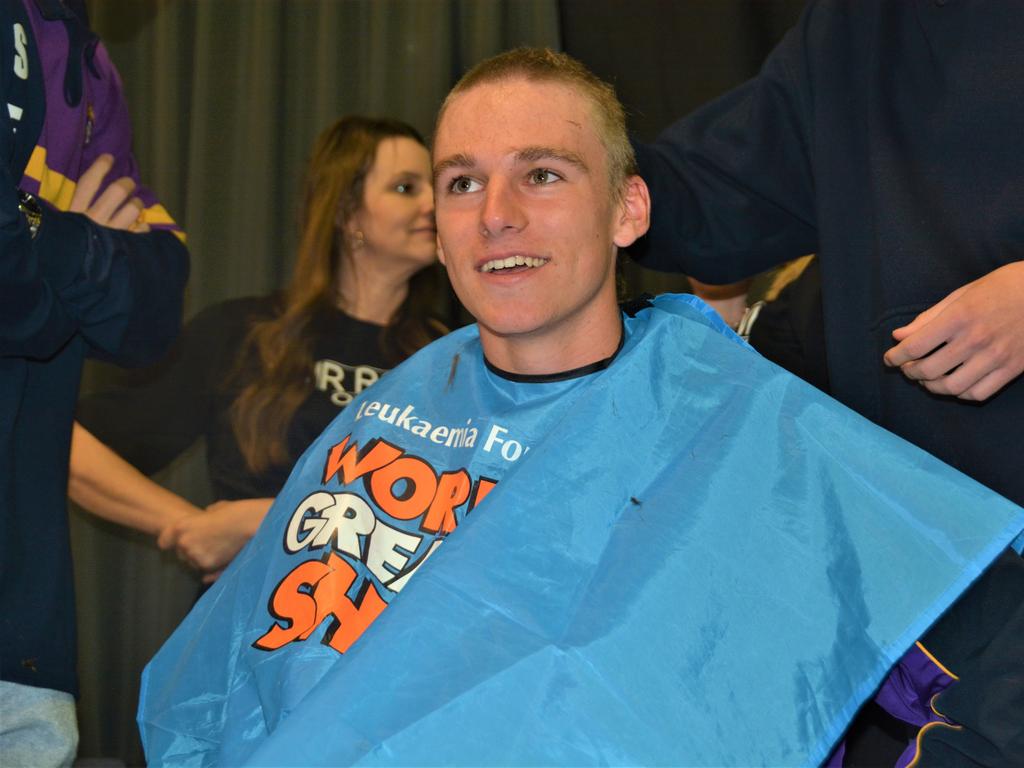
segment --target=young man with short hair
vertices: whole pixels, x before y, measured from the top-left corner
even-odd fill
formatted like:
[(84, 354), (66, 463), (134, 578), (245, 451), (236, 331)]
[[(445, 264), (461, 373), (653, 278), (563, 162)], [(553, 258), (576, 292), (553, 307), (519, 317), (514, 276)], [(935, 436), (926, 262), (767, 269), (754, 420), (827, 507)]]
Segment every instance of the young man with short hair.
[[(647, 187), (633, 172), (621, 111), (608, 88), (566, 55), (519, 49), (483, 63), (456, 86), (440, 113), (433, 150), (439, 243), (452, 285), (479, 323), (443, 338), (387, 375), (340, 416), (305, 453), (258, 533), (147, 668), (139, 717), (148, 760), (216, 764), (786, 764), (824, 761), (852, 714), (916, 637), (1022, 527), (1020, 511), (836, 404), (753, 353), (696, 299), (667, 296), (620, 310), (615, 297), (614, 258), (648, 227)], [(904, 677), (926, 670), (933, 687), (951, 682), (922, 649), (900, 661)], [(985, 514), (965, 512), (981, 499)]]
[(622, 323), (616, 295), (615, 268), (617, 250), (630, 244), (647, 230), (649, 202), (645, 183), (638, 177), (626, 134), (622, 110), (610, 89), (568, 58), (565, 72), (554, 68), (545, 53), (533, 52), (506, 66), (548, 68), (543, 80), (533, 81), (486, 67), (452, 91), (439, 115), (434, 150), (441, 257), (457, 294), (478, 323), (484, 354), (491, 365), (514, 374), (541, 375), (583, 367), (612, 357), (622, 341)]

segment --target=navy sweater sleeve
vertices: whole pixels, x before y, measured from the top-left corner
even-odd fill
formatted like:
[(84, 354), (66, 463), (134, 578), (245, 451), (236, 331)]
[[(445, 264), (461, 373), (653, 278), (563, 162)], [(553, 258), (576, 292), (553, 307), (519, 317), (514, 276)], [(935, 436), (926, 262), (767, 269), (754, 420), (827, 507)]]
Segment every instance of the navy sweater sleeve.
[(763, 270), (785, 260), (817, 250), (811, 154), (808, 132), (810, 110), (803, 39), (811, 8), (771, 54), (758, 76), (668, 127), (652, 145), (635, 144), (640, 173), (650, 187), (652, 202), (652, 225), (649, 234), (630, 250), (644, 266), (669, 271), (683, 271), (709, 283), (730, 282)]
[(177, 238), (166, 232), (131, 234), (97, 226), (83, 216), (46, 209), (36, 239), (32, 239), (18, 207), (16, 193), (5, 168), (2, 189), (0, 238), (0, 355), (45, 359), (57, 352), (76, 331), (82, 333), (94, 355), (124, 364), (140, 364), (157, 359), (165, 352), (180, 326), (182, 294), (188, 274), (188, 253)]
[(167, 230), (136, 234), (94, 226), (91, 235), (97, 250), (104, 252), (104, 278), (96, 282), (106, 282), (99, 298), (88, 306), (88, 310), (80, 319), (81, 332), (89, 343), (91, 356), (129, 366), (147, 364), (162, 358), (180, 331), (185, 287), (189, 270), (188, 253), (178, 238)]
[[(0, 164), (0, 288), (0, 355), (48, 357), (61, 348), (76, 330), (72, 312), (62, 303), (54, 286), (43, 279), (36, 247), (23, 216), (18, 209), (17, 195), (7, 168)], [(63, 239), (59, 233), (56, 237), (72, 247), (76, 240), (84, 245), (84, 230), (76, 230), (74, 225), (58, 219), (48, 223), (46, 238), (53, 232), (65, 230)], [(40, 231), (41, 242), (44, 236)]]

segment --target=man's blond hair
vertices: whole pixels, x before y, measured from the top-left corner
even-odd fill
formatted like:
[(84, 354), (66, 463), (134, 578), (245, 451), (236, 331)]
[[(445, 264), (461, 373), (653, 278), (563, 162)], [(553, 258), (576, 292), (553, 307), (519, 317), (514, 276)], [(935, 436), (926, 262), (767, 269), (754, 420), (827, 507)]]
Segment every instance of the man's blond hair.
[(593, 109), (598, 137), (607, 151), (609, 179), (614, 198), (619, 199), (627, 178), (637, 172), (635, 156), (627, 135), (624, 110), (612, 86), (596, 76), (580, 62), (569, 55), (544, 48), (520, 47), (482, 61), (467, 72), (453, 87), (439, 110), (434, 133), (435, 137), (446, 110), (455, 97), (481, 84), (521, 78), (531, 81), (561, 84), (577, 90), (589, 100)]

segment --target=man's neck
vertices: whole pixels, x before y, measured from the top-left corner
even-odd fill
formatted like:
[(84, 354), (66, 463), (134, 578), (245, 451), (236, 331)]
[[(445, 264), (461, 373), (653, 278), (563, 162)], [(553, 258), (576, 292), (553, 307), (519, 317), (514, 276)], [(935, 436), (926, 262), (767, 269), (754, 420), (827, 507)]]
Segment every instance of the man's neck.
[(480, 325), (480, 336), (485, 358), (491, 366), (507, 373), (527, 377), (548, 377), (600, 363), (614, 356), (621, 345), (623, 334), (621, 313), (616, 306), (613, 312), (601, 316), (579, 327), (546, 329), (541, 333), (532, 334), (502, 335), (493, 334), (486, 328)]

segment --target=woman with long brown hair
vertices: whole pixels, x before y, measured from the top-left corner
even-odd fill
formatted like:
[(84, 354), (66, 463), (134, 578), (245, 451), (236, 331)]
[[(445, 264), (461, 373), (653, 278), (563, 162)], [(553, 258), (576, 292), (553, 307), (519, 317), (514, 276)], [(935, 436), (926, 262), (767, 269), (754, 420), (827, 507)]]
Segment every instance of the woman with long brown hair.
[[(72, 449), (70, 496), (79, 504), (102, 517), (157, 535), (161, 547), (175, 547), (181, 557), (210, 576), (225, 566), (257, 528), (297, 457), (340, 410), (388, 369), (445, 331), (430, 315), (436, 248), (429, 156), (421, 136), (412, 127), (397, 121), (350, 116), (337, 121), (319, 136), (307, 166), (297, 261), (288, 289), (272, 296), (226, 301), (204, 310), (189, 323), (175, 352), (147, 386), (84, 399), (80, 405)], [(206, 436), (209, 474), (217, 502), (200, 515), (197, 508), (144, 477), (118, 455), (148, 474), (167, 464), (201, 436)]]

